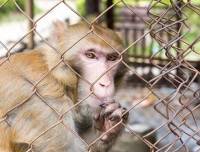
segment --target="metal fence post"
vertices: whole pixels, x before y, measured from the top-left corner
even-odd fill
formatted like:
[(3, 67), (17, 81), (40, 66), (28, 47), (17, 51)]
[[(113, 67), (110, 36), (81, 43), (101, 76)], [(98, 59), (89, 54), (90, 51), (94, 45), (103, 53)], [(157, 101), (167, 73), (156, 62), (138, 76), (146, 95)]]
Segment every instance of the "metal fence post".
[[(176, 5), (177, 9), (176, 20), (179, 21), (182, 19), (182, 11), (181, 13), (182, 2), (180, 0), (176, 0)], [(181, 30), (182, 26), (183, 23), (182, 22), (180, 23), (181, 22), (177, 23), (177, 31), (178, 37), (181, 37), (182, 33), (182, 28)], [(180, 78), (182, 74), (182, 73), (180, 69), (177, 69), (177, 74)], [(180, 48), (181, 48), (181, 40), (178, 40), (177, 43), (177, 47)], [(183, 58), (182, 57), (181, 53), (177, 51), (178, 60), (179, 59)]]
[(28, 31), (31, 31), (28, 37), (27, 38), (27, 48), (30, 49), (34, 48), (34, 32), (30, 30), (32, 30), (34, 26), (34, 25), (33, 21), (34, 15), (34, 0), (28, 0), (26, 3), (26, 12), (27, 14), (32, 20), (28, 19)]

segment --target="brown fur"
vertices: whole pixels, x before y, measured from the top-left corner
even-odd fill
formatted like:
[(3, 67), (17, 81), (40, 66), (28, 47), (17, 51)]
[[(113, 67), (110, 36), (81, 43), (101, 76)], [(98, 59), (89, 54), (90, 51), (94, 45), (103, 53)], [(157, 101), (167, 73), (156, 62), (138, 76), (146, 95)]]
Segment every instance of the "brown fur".
[[(23, 152), (32, 146), (34, 152), (66, 152), (75, 152), (84, 151), (85, 147), (71, 131), (66, 129), (66, 125), (75, 131), (76, 122), (71, 111), (64, 115), (61, 123), (54, 127), (51, 125), (55, 125), (64, 112), (77, 102), (77, 91), (78, 77), (62, 62), (57, 65), (61, 58), (55, 50), (45, 47), (25, 52), (13, 54), (9, 59), (0, 66), (0, 120), (6, 118), (6, 121), (0, 121), (0, 152)], [(53, 43), (60, 53), (64, 53), (64, 57), (64, 62), (72, 66), (77, 66), (78, 61), (75, 62), (74, 53), (78, 53), (75, 46), (66, 53), (65, 52), (67, 49), (89, 30), (89, 27), (82, 23), (68, 27), (61, 23), (57, 23), (55, 26)], [(116, 46), (119, 49), (121, 49), (121, 44), (120, 40), (113, 31), (105, 29), (99, 26), (95, 25), (95, 32), (101, 36), (112, 45)], [(87, 43), (89, 44), (95, 44), (104, 47), (112, 52), (110, 47), (91, 33), (88, 38), (82, 41), (80, 45)], [(110, 144), (106, 145), (99, 142), (98, 143), (95, 149), (100, 152), (104, 152)], [(87, 123), (85, 129), (92, 126), (91, 125), (87, 115), (86, 120), (79, 117), (81, 124)], [(110, 35), (111, 35), (115, 38), (111, 39)], [(65, 36), (64, 33), (68, 33)], [(47, 132), (44, 133), (45, 129)]]

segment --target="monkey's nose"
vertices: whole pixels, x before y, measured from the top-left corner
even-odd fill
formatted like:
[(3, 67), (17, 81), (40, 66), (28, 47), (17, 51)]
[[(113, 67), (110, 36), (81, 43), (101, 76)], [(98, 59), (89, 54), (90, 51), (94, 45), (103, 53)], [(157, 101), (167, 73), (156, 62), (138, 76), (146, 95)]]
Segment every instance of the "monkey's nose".
[(100, 81), (99, 85), (102, 87), (109, 87), (110, 83), (109, 82), (107, 83), (101, 83)]

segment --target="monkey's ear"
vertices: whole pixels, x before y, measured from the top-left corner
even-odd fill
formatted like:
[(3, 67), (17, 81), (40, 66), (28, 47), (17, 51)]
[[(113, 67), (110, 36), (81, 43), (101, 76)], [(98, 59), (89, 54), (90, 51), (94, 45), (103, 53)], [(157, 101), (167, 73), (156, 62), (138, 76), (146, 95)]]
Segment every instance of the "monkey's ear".
[(66, 25), (68, 24), (63, 21), (58, 20), (53, 22), (53, 26), (52, 37), (55, 37), (53, 38), (59, 40), (63, 35), (65, 33), (68, 26)]
[(117, 71), (115, 76), (114, 79), (115, 86), (116, 90), (119, 89), (119, 88), (123, 81), (125, 73), (127, 72), (127, 69), (124, 64), (120, 64)]
[(26, 152), (29, 148), (29, 144), (27, 143), (23, 143), (19, 142), (21, 143), (16, 142), (12, 142), (14, 143), (11, 143), (12, 152)]
[(124, 38), (123, 33), (119, 31), (116, 31), (117, 34), (120, 38), (121, 39), (123, 40)]

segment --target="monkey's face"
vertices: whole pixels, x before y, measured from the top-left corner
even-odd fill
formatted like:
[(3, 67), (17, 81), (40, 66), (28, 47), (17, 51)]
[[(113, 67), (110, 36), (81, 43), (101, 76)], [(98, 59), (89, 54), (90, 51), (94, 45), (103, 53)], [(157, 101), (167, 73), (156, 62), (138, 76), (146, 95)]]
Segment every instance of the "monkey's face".
[[(58, 42), (60, 50), (68, 50), (64, 54), (64, 59), (81, 75), (83, 79), (79, 79), (78, 88), (78, 93), (79, 99), (85, 98), (92, 93), (91, 97), (95, 100), (90, 100), (91, 104), (96, 106), (98, 101), (108, 101), (107, 99), (113, 98), (114, 90), (115, 89), (114, 82), (114, 77), (118, 67), (118, 63), (120, 62), (120, 57), (117, 52), (123, 51), (123, 44), (121, 40), (118, 35), (114, 31), (104, 27), (94, 24), (92, 26), (93, 32), (89, 32), (92, 28), (85, 24), (78, 24), (76, 25), (65, 29), (67, 30), (61, 30), (58, 35), (62, 35), (63, 37), (58, 36), (61, 40)], [(66, 42), (61, 42), (66, 39)], [(62, 34), (65, 33), (65, 35)]]
[(102, 48), (97, 49), (97, 48), (93, 49), (88, 49), (81, 52), (79, 56), (80, 59), (79, 64), (80, 62), (82, 68), (81, 71), (83, 78), (90, 82), (92, 84), (85, 84), (84, 87), (84, 92), (89, 94), (92, 90), (93, 96), (97, 98), (101, 101), (99, 102), (107, 101), (107, 99), (109, 99), (113, 97), (115, 87), (114, 86), (114, 76), (118, 67), (117, 63), (118, 63), (120, 58), (118, 54), (119, 53), (108, 51), (103, 51), (101, 50)]

